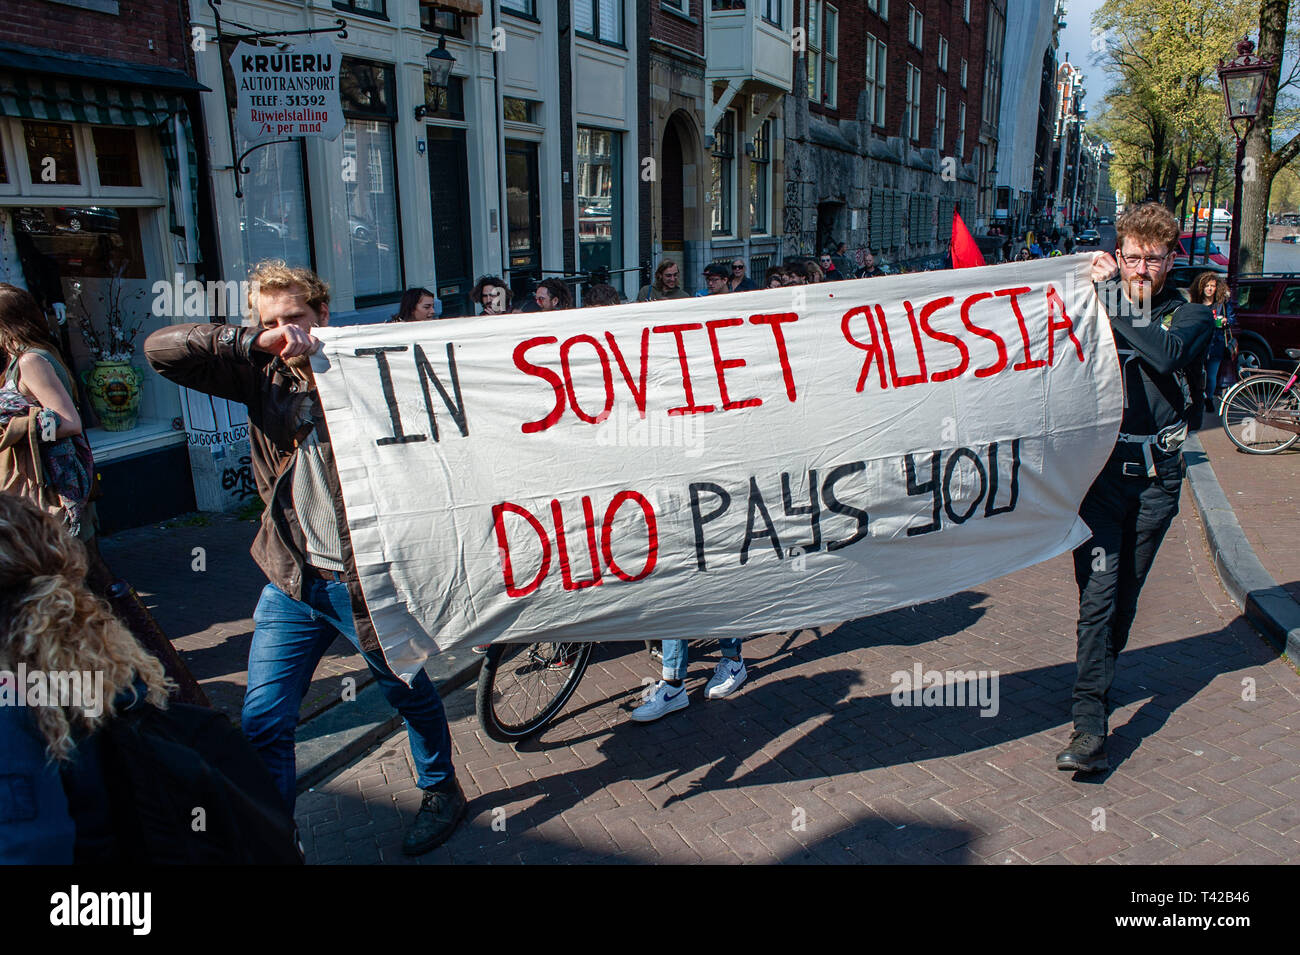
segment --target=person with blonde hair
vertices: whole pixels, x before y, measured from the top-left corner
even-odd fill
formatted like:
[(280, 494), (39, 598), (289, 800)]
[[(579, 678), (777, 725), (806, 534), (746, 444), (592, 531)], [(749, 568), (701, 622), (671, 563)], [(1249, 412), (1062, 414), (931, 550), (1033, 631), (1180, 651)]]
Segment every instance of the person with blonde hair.
[[(144, 701), (165, 708), (171, 686), (160, 664), (86, 586), (86, 549), (67, 533), (59, 521), (23, 498), (0, 494), (0, 702), (0, 751), (10, 793), (28, 793), (27, 810), (0, 812), (0, 863), (68, 863), (74, 860), (74, 849), (112, 841), (107, 810), (75, 795), (102, 790), (94, 736), (121, 711)], [(79, 692), (41, 698), (39, 705), (12, 705), (30, 688), (26, 678), (55, 674), (79, 677), (71, 685)], [(66, 792), (59, 772), (68, 776), (70, 792)]]
[(427, 852), (448, 838), (465, 812), (466, 800), (455, 773), (447, 718), (437, 691), (423, 668), (406, 681), (393, 672), (381, 647), (362, 592), (327, 420), (307, 362), (320, 343), (311, 332), (329, 323), (329, 287), (313, 272), (277, 261), (260, 263), (250, 275), (249, 304), (257, 324), (251, 327), (183, 323), (153, 332), (145, 343), (145, 355), (156, 371), (180, 385), (248, 404), (253, 474), (266, 507), (251, 554), (269, 579), (256, 608), (241, 726), (271, 771), (284, 802), (292, 810), (297, 795), (294, 744), (301, 699), (324, 652), (341, 634), (359, 650), (390, 704), (405, 718), (413, 761), (424, 799), (402, 847), (409, 856)]
[(637, 297), (637, 302), (646, 302), (690, 297), (680, 285), (680, 268), (678, 263), (669, 258), (662, 258), (655, 270), (653, 282), (641, 289)]

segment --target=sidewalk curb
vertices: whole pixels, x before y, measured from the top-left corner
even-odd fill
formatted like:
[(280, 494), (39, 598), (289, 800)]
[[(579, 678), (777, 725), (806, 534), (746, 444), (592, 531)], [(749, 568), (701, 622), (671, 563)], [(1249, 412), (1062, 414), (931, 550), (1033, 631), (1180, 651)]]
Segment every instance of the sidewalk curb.
[(1203, 523), (1213, 565), (1227, 593), (1251, 623), (1294, 664), (1300, 663), (1300, 606), (1274, 579), (1258, 559), (1217, 479), (1210, 462), (1196, 434), (1190, 434), (1183, 446), (1192, 496)]
[[(362, 756), (400, 728), (403, 719), (386, 699), (369, 671), (365, 671), (366, 682), (358, 689), (355, 699), (335, 704), (299, 725), (296, 736), (297, 793), (303, 792)], [(448, 651), (434, 655), (424, 666), (441, 697), (475, 679), (483, 657), (467, 649), (456, 651)]]

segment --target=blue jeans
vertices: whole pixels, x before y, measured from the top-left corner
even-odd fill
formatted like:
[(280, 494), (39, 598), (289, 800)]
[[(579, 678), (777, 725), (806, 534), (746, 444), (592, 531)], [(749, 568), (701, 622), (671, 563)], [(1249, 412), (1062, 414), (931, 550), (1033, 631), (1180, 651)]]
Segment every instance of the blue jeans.
[(270, 583), (264, 589), (254, 613), (255, 628), (249, 657), (247, 689), (242, 709), (242, 729), (271, 772), (277, 787), (292, 811), (296, 796), (295, 735), (301, 702), (319, 660), (338, 635), (346, 637), (361, 653), (390, 704), (405, 718), (419, 787), (427, 788), (454, 777), (449, 729), (442, 703), (433, 683), (422, 669), (410, 687), (391, 671), (381, 653), (360, 651), (346, 584), (313, 579), (306, 582), (303, 602), (297, 601)]
[[(687, 674), (687, 640), (663, 640), (662, 645), (662, 680), (684, 680)], [(742, 638), (725, 638), (718, 640), (723, 656), (740, 660)]]

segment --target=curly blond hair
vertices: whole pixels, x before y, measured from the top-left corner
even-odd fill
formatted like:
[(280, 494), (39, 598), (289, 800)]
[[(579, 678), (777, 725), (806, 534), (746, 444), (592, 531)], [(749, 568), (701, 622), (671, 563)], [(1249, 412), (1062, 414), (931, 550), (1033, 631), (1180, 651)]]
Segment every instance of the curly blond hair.
[(93, 716), (78, 705), (45, 705), (36, 707), (36, 720), (52, 762), (71, 758), (77, 732), (91, 733), (114, 715), (114, 701), (120, 691), (132, 688), (137, 679), (145, 683), (147, 700), (161, 707), (166, 705), (167, 694), (175, 688), (158, 660), (148, 654), (102, 600), (94, 596), (85, 585), (87, 558), (84, 546), (64, 529), (60, 522), (20, 497), (0, 494), (0, 668), (13, 673), (23, 663), (28, 670), (48, 673), (91, 672), (103, 675), (103, 707)]
[(310, 269), (289, 266), (282, 260), (265, 260), (258, 263), (250, 270), (248, 284), (248, 304), (251, 316), (257, 316), (257, 300), (260, 290), (281, 291), (299, 287), (304, 292), (306, 305), (318, 313), (322, 305), (328, 305), (330, 298), (330, 287)]

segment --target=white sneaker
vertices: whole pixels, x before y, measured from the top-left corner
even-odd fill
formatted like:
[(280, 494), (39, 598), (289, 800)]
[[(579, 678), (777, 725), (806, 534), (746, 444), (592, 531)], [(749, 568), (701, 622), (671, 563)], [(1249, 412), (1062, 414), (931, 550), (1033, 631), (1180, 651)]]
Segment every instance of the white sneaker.
[(706, 686), (705, 695), (707, 699), (720, 699), (729, 695), (745, 682), (748, 674), (742, 660), (734, 660), (724, 656), (715, 669), (714, 674)]
[(651, 722), (669, 713), (687, 707), (689, 702), (684, 684), (676, 688), (662, 679), (647, 700), (631, 712), (631, 719), (641, 722)]

